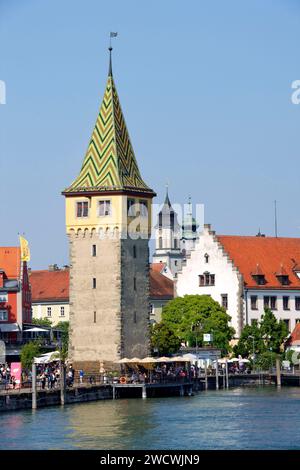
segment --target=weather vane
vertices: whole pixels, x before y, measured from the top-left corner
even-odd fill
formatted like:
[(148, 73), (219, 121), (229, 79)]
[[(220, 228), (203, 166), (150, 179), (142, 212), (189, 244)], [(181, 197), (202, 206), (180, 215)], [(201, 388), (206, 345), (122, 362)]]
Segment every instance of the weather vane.
[(110, 32), (109, 48), (109, 50), (112, 50), (112, 40), (111, 42), (112, 38), (113, 38), (117, 37), (118, 33), (116, 32)]

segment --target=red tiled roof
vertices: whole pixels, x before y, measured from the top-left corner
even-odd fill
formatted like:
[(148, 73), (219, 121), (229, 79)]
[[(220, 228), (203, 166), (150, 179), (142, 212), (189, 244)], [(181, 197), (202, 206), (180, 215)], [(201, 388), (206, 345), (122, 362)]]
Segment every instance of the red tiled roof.
[(150, 268), (154, 271), (161, 273), (162, 270), (166, 267), (166, 263), (160, 262), (158, 263), (154, 263), (150, 264)]
[(46, 270), (31, 271), (29, 274), (29, 278), (31, 286), (32, 298), (32, 302), (45, 301), (50, 300), (65, 301), (69, 301), (69, 270), (67, 269), (65, 270), (56, 270), (52, 271)]
[[(224, 248), (230, 258), (243, 276), (246, 288), (271, 289), (279, 288), (287, 290), (290, 289), (300, 289), (300, 278), (296, 275), (295, 270), (296, 265), (300, 263), (300, 238), (296, 238), (243, 236), (233, 236), (221, 235), (216, 237)], [(258, 286), (251, 274), (255, 271), (257, 266), (259, 266), (259, 271), (265, 275), (266, 284)], [(277, 274), (282, 271), (282, 266), (289, 277), (289, 285), (286, 286), (281, 284)]]
[(21, 265), (20, 256), (21, 256), (20, 247), (0, 247), (0, 269), (4, 271), (8, 279), (16, 279), (19, 277), (20, 269), (20, 263)]
[(289, 339), (289, 344), (293, 344), (295, 341), (299, 341), (300, 339), (300, 323), (297, 323), (292, 333), (291, 332), (291, 337)]
[[(54, 271), (44, 270), (39, 271), (31, 271), (30, 276), (30, 280), (32, 295), (32, 301), (34, 302), (54, 300), (59, 301), (69, 301), (69, 270), (58, 270)], [(166, 299), (173, 298), (174, 294), (174, 285), (173, 281), (163, 275), (150, 265), (150, 297), (158, 299)]]
[[(156, 270), (156, 265), (161, 263), (153, 263), (150, 267), (150, 297), (156, 299), (170, 299), (174, 297), (174, 282)], [(154, 270), (153, 268), (154, 265)]]

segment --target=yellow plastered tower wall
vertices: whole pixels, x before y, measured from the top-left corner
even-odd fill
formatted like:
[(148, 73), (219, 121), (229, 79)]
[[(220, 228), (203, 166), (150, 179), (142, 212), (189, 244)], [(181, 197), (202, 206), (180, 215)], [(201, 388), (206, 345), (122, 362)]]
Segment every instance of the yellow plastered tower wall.
[(109, 72), (105, 92), (80, 173), (71, 185), (63, 191), (66, 202), (66, 228), (69, 239), (70, 255), (70, 333), (69, 356), (75, 368), (82, 368), (86, 371), (98, 372), (101, 363), (107, 369), (117, 368), (115, 362), (124, 357), (143, 357), (149, 354), (149, 239), (151, 232), (151, 203), (155, 194), (144, 182), (140, 174), (129, 136), (117, 93), (112, 73), (110, 48)]

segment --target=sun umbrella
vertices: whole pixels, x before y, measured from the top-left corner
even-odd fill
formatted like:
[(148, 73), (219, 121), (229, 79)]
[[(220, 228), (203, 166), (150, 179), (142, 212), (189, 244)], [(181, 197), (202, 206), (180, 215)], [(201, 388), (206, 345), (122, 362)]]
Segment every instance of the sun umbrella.
[(173, 358), (168, 358), (170, 357), (162, 356), (164, 357), (159, 357), (157, 360), (157, 362), (161, 363), (162, 362), (168, 362), (173, 361)]
[(155, 363), (157, 362), (157, 359), (151, 357), (147, 357), (145, 358), (141, 360), (140, 359), (140, 363), (146, 364)]
[(130, 359), (126, 358), (122, 358), (124, 359), (121, 359), (117, 361), (114, 361), (116, 362), (114, 363), (123, 364), (130, 362)]
[(173, 357), (171, 358), (172, 362), (190, 362), (190, 359), (188, 359), (182, 356), (175, 356), (177, 357)]
[(140, 363), (141, 361), (141, 359), (135, 357), (129, 360), (128, 359), (128, 363)]
[(34, 328), (31, 328), (23, 331), (26, 332), (47, 332), (50, 330), (46, 329), (45, 329), (37, 327), (32, 327)]

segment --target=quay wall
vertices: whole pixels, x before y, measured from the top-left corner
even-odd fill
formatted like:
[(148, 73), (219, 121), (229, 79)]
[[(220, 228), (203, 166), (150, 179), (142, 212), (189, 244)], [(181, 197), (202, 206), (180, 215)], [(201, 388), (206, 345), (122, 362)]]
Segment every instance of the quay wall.
[[(96, 385), (94, 386), (73, 388), (66, 391), (65, 404), (80, 403), (108, 399), (112, 399), (112, 387), (109, 385)], [(32, 409), (32, 396), (31, 391), (17, 391), (7, 394), (0, 394), (0, 412), (9, 411), (14, 411), (28, 409)], [(45, 390), (37, 392), (37, 408), (56, 405), (60, 405), (60, 390)]]

